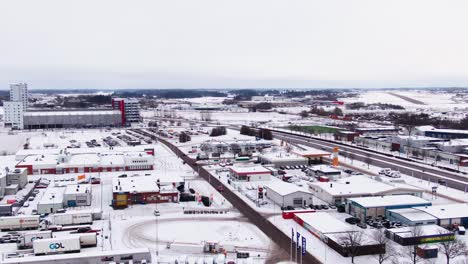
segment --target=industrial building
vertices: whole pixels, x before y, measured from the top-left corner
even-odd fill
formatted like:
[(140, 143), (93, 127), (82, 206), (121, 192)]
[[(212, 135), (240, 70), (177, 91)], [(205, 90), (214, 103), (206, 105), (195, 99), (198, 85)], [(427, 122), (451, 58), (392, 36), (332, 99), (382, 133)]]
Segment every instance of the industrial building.
[(328, 165), (314, 165), (316, 166), (312, 166), (308, 169), (307, 173), (309, 176), (320, 177), (325, 177), (329, 179), (334, 181), (339, 179), (341, 176), (341, 170), (340, 170)]
[(7, 172), (6, 175), (6, 184), (9, 185), (17, 185), (19, 189), (23, 189), (25, 187), (28, 182), (27, 175), (27, 170), (23, 168), (17, 168), (12, 171)]
[(297, 207), (301, 207), (313, 204), (313, 194), (291, 183), (287, 183), (279, 180), (274, 180), (266, 185), (267, 189), (266, 192), (266, 196), (272, 201), (276, 204), (283, 207), (288, 206)]
[(402, 183), (387, 183), (374, 180), (366, 176), (357, 175), (339, 179), (334, 182), (313, 182), (309, 184), (309, 188), (314, 195), (320, 199), (330, 204), (344, 204), (347, 199), (355, 197), (377, 196), (388, 195), (411, 195), (421, 197), (424, 190)]
[(178, 202), (179, 198), (179, 192), (176, 187), (176, 183), (163, 186), (154, 176), (134, 176), (136, 177), (114, 178), (112, 184), (113, 195), (112, 206), (116, 209), (120, 209), (125, 208), (129, 205), (136, 204), (159, 203), (168, 202)]
[(439, 220), (435, 217), (423, 211), (413, 208), (405, 208), (403, 209), (394, 209), (388, 210), (387, 215), (389, 220), (401, 223), (405, 225), (412, 226), (432, 224), (437, 224)]
[(41, 154), (36, 154), (24, 155), (27, 153), (36, 153), (33, 151), (24, 151), (16, 155), (18, 162), (15, 168), (26, 168), (29, 175), (44, 174), (57, 174), (76, 173), (99, 172), (126, 171), (151, 170), (154, 168), (154, 149), (146, 149), (136, 152), (138, 149), (132, 151), (126, 148), (109, 150), (105, 148), (95, 148), (91, 149), (75, 149), (55, 150)]
[(301, 156), (293, 153), (281, 152), (270, 152), (266, 153), (263, 153), (259, 155), (258, 159), (264, 164), (272, 164), (276, 167), (286, 166), (307, 165), (308, 165), (308, 159)]
[(57, 211), (58, 210), (63, 209), (63, 201), (65, 188), (60, 188), (50, 187), (52, 188), (47, 188), (37, 206), (37, 211), (39, 214), (43, 214), (56, 213)]
[(437, 224), (443, 227), (450, 228), (457, 225), (461, 225), (467, 227), (468, 227), (468, 204), (464, 203), (457, 203), (455, 204), (438, 205), (423, 207), (417, 207), (413, 208), (421, 211), (433, 216), (437, 218)]
[(36, 129), (59, 128), (81, 128), (104, 127), (118, 127), (122, 126), (122, 119), (120, 111), (112, 110), (100, 110), (96, 109), (90, 110), (83, 110), (49, 110), (45, 111), (34, 110), (26, 111), (23, 115), (24, 129)]
[(91, 205), (92, 197), (91, 185), (89, 184), (72, 184), (66, 186), (63, 196), (63, 204), (67, 207), (85, 206), (89, 206)]
[(238, 181), (262, 181), (269, 180), (271, 176), (271, 170), (268, 169), (260, 165), (237, 165), (237, 164), (229, 168), (230, 175), (233, 180)]
[[(348, 236), (347, 234), (355, 232), (361, 232), (356, 227), (345, 223), (325, 212), (316, 212), (312, 213), (299, 213), (294, 215), (294, 221), (297, 223), (309, 232), (321, 240), (330, 247), (343, 256), (348, 257), (350, 253), (347, 245), (342, 241)], [(356, 256), (377, 254), (385, 252), (385, 245), (379, 243), (365, 233), (363, 233), (357, 246), (358, 248), (355, 253)]]
[(467, 130), (447, 129), (439, 129), (435, 128), (432, 126), (421, 126), (416, 128), (418, 134), (424, 135), (424, 136), (437, 138), (446, 139), (455, 139), (468, 138), (468, 132)]
[(134, 99), (122, 98), (113, 98), (111, 103), (114, 110), (118, 110), (121, 114), (120, 115), (121, 124), (123, 125), (130, 126), (132, 122), (133, 123), (137, 123), (140, 122), (139, 104), (138, 100)]
[(455, 234), (452, 232), (442, 227), (435, 225), (423, 225), (425, 226), (410, 227), (406, 227), (394, 228), (385, 230), (385, 233), (388, 238), (403, 246), (415, 245), (424, 244), (435, 243), (449, 241), (453, 241), (455, 238)]
[(387, 196), (362, 197), (354, 198), (347, 198), (346, 212), (364, 221), (368, 217), (375, 218), (379, 216), (386, 216), (388, 210), (393, 209), (409, 208), (419, 206), (430, 206), (433, 204), (426, 200), (416, 196), (410, 195), (391, 195)]

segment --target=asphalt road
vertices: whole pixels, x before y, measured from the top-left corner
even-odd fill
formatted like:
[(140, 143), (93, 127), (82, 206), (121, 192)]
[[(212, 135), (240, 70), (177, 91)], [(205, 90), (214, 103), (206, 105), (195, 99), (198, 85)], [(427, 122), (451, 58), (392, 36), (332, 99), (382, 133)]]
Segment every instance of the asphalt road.
[(306, 136), (296, 135), (286, 132), (281, 132), (272, 130), (274, 137), (280, 139), (296, 144), (300, 144), (332, 152), (333, 147), (338, 147), (341, 153), (346, 152), (349, 158), (349, 153), (352, 153), (353, 159), (367, 163), (368, 162), (372, 165), (384, 168), (390, 168), (394, 170), (399, 170), (401, 173), (415, 177), (436, 182), (440, 179), (446, 180), (446, 186), (464, 191), (468, 184), (468, 175), (465, 176), (440, 169), (433, 168), (414, 161), (409, 161), (396, 157), (388, 156), (384, 154), (377, 153), (373, 151), (359, 148), (360, 147), (346, 145), (342, 143), (330, 141), (330, 140), (311, 138)]

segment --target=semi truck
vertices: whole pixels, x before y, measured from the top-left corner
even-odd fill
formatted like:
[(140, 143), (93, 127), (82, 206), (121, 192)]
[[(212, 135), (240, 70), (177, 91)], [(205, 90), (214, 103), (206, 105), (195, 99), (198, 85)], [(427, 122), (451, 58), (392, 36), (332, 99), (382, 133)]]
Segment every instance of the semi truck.
[(10, 230), (19, 230), (32, 229), (36, 229), (39, 227), (40, 221), (38, 214), (33, 216), (13, 216), (1, 217), (0, 220), (0, 229), (1, 231)]
[(92, 213), (88, 212), (65, 212), (67, 213), (54, 214), (52, 217), (52, 223), (55, 225), (63, 225), (61, 226), (68, 225), (90, 224), (93, 222), (93, 218)]
[(70, 237), (62, 238), (39, 239), (33, 241), (33, 251), (35, 255), (47, 255), (61, 253), (71, 253), (80, 252), (81, 248), (80, 243), (80, 236), (68, 236)]
[(28, 233), (22, 234), (18, 242), (18, 248), (21, 249), (32, 248), (33, 244), (33, 241), (39, 239), (45, 239), (52, 238), (52, 232), (50, 231), (38, 231), (40, 232)]

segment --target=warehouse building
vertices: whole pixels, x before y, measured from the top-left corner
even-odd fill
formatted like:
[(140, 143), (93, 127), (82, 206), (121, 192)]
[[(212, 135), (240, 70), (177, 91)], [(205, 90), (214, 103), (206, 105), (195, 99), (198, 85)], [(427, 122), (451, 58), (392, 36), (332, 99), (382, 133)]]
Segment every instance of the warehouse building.
[(14, 170), (6, 173), (6, 184), (9, 185), (18, 185), (18, 187), (19, 189), (23, 189), (26, 185), (28, 183), (27, 174), (27, 170), (24, 168), (15, 168)]
[(346, 209), (347, 213), (356, 217), (364, 221), (368, 217), (375, 218), (379, 216), (387, 216), (388, 210), (393, 209), (409, 208), (419, 206), (428, 206), (432, 205), (432, 203), (419, 197), (411, 195), (392, 195), (388, 196), (361, 197), (357, 198), (350, 198), (347, 200)]
[(23, 113), (23, 117), (24, 129), (37, 129), (60, 128), (81, 128), (104, 127), (118, 127), (122, 126), (122, 121), (121, 112), (116, 110), (55, 110), (39, 111), (29, 110)]
[(416, 128), (418, 134), (424, 135), (424, 136), (437, 138), (446, 139), (453, 139), (468, 138), (468, 132), (467, 130), (445, 129), (439, 129), (435, 128), (432, 126), (421, 126)]
[(308, 159), (301, 156), (293, 153), (281, 152), (267, 152), (269, 153), (264, 153), (259, 155), (259, 159), (262, 163), (263, 164), (272, 164), (276, 167), (286, 166), (307, 165), (308, 165)]
[(271, 175), (271, 171), (268, 169), (260, 165), (237, 165), (237, 164), (229, 168), (230, 172), (230, 176), (233, 180), (238, 181), (265, 181), (270, 180)]
[[(342, 241), (347, 238), (351, 234), (355, 232), (362, 232), (354, 226), (347, 224), (324, 212), (315, 212), (313, 213), (305, 213), (295, 214), (294, 219), (297, 223), (313, 235), (322, 240), (326, 244), (344, 257), (349, 257), (350, 253), (349, 246)], [(362, 233), (359, 243), (358, 248), (355, 252), (355, 256), (379, 254), (385, 252), (385, 245), (379, 243), (365, 233)]]
[(92, 197), (91, 185), (89, 184), (73, 184), (71, 185), (67, 185), (64, 192), (63, 198), (63, 202), (64, 206), (68, 207), (85, 206), (89, 206), (91, 205)]
[(422, 197), (423, 190), (403, 183), (387, 183), (374, 180), (366, 176), (356, 175), (358, 176), (353, 176), (339, 179), (334, 182), (313, 182), (309, 184), (309, 188), (314, 195), (320, 199), (330, 204), (344, 204), (347, 199), (357, 197), (392, 195), (413, 195), (418, 197)]
[(385, 235), (390, 239), (403, 246), (415, 245), (424, 244), (444, 242), (449, 241), (453, 241), (455, 238), (455, 233), (437, 225), (423, 225), (425, 226), (402, 227), (398, 228), (394, 228), (385, 230)]
[(312, 166), (307, 170), (307, 174), (310, 176), (319, 177), (325, 177), (330, 180), (334, 180), (332, 181), (338, 180), (341, 176), (341, 170), (340, 170), (328, 165), (314, 165), (316, 166)]
[(464, 203), (458, 203), (454, 204), (438, 205), (423, 207), (416, 207), (413, 209), (419, 210), (437, 218), (437, 224), (443, 227), (451, 228), (455, 226), (460, 225), (464, 226), (468, 228), (468, 204)]
[(29, 175), (44, 174), (58, 174), (77, 173), (100, 172), (125, 171), (152, 170), (154, 167), (154, 150), (147, 149), (143, 151), (134, 152), (120, 151), (116, 148), (110, 153), (108, 149), (94, 148), (92, 150), (84, 151), (73, 151), (76, 149), (68, 149), (59, 151), (58, 154), (51, 154), (27, 155), (17, 163), (16, 168), (25, 168)]
[(47, 188), (37, 206), (37, 211), (39, 214), (43, 214), (56, 213), (57, 211), (58, 210), (63, 209), (63, 204), (64, 194), (65, 188), (55, 188), (51, 187), (53, 188)]
[(413, 208), (405, 208), (403, 209), (394, 209), (388, 210), (387, 215), (389, 220), (402, 223), (404, 225), (412, 226), (432, 224), (437, 224), (438, 222), (437, 218), (427, 213), (417, 209)]
[(282, 207), (290, 206), (295, 207), (301, 207), (313, 204), (313, 194), (300, 188), (292, 183), (288, 183), (278, 180), (274, 180), (266, 185), (267, 189), (266, 194), (267, 197), (276, 204)]
[(179, 198), (179, 192), (176, 187), (176, 184), (168, 185), (164, 186), (153, 177), (151, 176), (135, 176), (137, 177), (115, 178), (113, 180), (113, 195), (112, 206), (116, 209), (121, 209), (133, 204), (161, 203), (168, 202), (178, 202)]

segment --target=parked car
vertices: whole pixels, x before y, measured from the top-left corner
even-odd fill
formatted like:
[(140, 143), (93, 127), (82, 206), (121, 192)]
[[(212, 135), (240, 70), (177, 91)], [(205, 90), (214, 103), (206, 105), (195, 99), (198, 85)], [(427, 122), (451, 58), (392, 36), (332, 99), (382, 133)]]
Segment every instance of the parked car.
[(154, 210), (153, 214), (156, 216), (160, 216), (160, 212), (158, 210)]
[(367, 228), (367, 224), (365, 223), (358, 223), (357, 226), (363, 229), (366, 229)]
[(461, 235), (465, 235), (466, 230), (465, 229), (463, 226), (458, 226), (457, 229), (456, 228), (458, 234)]

